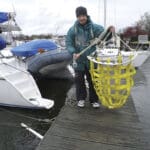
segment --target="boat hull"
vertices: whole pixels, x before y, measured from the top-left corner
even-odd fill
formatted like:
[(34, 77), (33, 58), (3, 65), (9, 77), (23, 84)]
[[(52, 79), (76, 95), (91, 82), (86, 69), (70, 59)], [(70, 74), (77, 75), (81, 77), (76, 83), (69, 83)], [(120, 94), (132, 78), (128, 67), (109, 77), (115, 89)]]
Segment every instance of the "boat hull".
[(146, 60), (150, 57), (150, 51), (138, 51), (137, 54), (136, 58), (134, 59), (132, 63), (134, 64), (132, 65), (138, 68), (139, 67), (143, 65), (141, 64), (144, 64)]
[(0, 62), (0, 105), (15, 107), (28, 108), (45, 109), (49, 109), (53, 107), (55, 101), (47, 99), (43, 98), (42, 97), (38, 87), (34, 79), (29, 72), (26, 71), (26, 67), (25, 63), (14, 58), (2, 58)]
[(72, 76), (70, 72), (68, 71), (67, 67), (71, 62), (72, 58), (70, 54), (66, 51), (52, 50), (54, 51), (51, 51), (36, 55), (32, 57), (27, 60), (28, 71), (32, 74), (36, 76), (42, 76), (48, 78), (58, 78), (62, 79), (71, 78)]
[[(0, 105), (3, 106), (15, 107), (22, 108), (26, 108), (41, 109), (45, 109), (44, 105), (37, 105), (28, 99), (26, 99), (20, 94), (18, 90), (14, 88), (11, 84), (4, 79), (2, 78), (0, 78), (0, 91), (2, 91), (0, 95)], [(55, 103), (50, 100), (49, 101), (47, 104), (50, 106), (47, 106), (47, 109), (53, 107), (54, 104)], [(43, 101), (42, 103), (44, 103), (44, 98)]]

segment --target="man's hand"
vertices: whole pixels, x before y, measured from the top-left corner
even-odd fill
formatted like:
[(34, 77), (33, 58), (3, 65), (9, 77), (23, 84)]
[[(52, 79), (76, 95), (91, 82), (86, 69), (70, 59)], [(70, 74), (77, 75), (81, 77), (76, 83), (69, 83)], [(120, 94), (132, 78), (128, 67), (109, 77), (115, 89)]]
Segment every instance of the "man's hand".
[(109, 32), (115, 33), (115, 27), (113, 26), (111, 26), (108, 28)]
[(79, 53), (75, 54), (77, 53), (73, 54), (73, 57), (76, 61), (80, 56), (80, 54)]

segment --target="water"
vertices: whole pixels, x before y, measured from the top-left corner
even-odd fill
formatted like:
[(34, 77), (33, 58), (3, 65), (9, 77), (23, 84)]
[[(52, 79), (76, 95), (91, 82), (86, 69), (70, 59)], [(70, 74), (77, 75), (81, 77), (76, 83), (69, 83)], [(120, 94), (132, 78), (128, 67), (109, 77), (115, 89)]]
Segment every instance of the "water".
[[(55, 107), (51, 110), (48, 111), (44, 110), (35, 110), (19, 109), (3, 107), (0, 107), (0, 150), (35, 150), (40, 141), (39, 139), (32, 134), (27, 131), (23, 128), (21, 128), (20, 123), (22, 122), (26, 124), (43, 135), (45, 134), (45, 133), (49, 128), (51, 124), (49, 121), (49, 123), (41, 122), (21, 116), (20, 115), (21, 114), (29, 117), (44, 119), (50, 119), (56, 116), (59, 112), (64, 103), (67, 93), (69, 90), (72, 84), (71, 82), (64, 80), (48, 80), (44, 79), (46, 80), (41, 80), (37, 81), (37, 83), (43, 96), (43, 97), (53, 99), (55, 100)], [(139, 118), (140, 121), (148, 138), (150, 139), (150, 99), (149, 101), (150, 93), (150, 57), (145, 64), (140, 68), (137, 71), (137, 73), (135, 77), (135, 85), (133, 88), (131, 93), (134, 101)], [(20, 114), (19, 115), (13, 114), (14, 113)]]
[[(0, 150), (35, 150), (40, 141), (40, 140), (31, 133), (30, 133), (20, 126), (20, 122), (21, 124), (22, 122), (26, 124), (33, 129), (37, 131), (41, 134), (44, 135), (45, 133), (49, 128), (51, 124), (51, 122), (40, 122), (35, 119), (34, 118), (45, 119), (50, 119), (56, 117), (59, 112), (61, 108), (64, 104), (67, 92), (71, 86), (72, 83), (66, 80), (48, 80), (44, 79), (42, 80), (38, 80), (37, 83), (39, 87), (43, 97), (53, 99), (55, 100), (55, 105), (53, 109), (51, 110), (34, 110), (20, 109), (4, 107), (0, 107)], [(28, 117), (33, 117), (32, 119)]]

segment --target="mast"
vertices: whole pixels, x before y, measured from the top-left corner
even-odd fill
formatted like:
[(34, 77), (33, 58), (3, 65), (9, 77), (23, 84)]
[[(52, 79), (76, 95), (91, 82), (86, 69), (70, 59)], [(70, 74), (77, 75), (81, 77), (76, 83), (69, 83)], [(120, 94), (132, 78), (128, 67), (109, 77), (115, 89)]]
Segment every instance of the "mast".
[(101, 7), (100, 1), (102, 0), (98, 0), (98, 21), (100, 24), (100, 5)]
[(107, 15), (107, 0), (104, 0), (104, 28), (106, 28), (106, 24), (107, 26), (106, 21), (107, 17), (106, 19)]

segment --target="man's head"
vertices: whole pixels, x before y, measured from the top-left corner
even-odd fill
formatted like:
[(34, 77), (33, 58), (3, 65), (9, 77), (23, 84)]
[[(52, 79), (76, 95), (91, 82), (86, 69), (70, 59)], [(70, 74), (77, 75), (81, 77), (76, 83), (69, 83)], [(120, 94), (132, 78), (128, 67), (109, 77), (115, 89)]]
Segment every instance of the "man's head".
[(80, 24), (83, 25), (87, 23), (87, 18), (88, 20), (87, 15), (88, 17), (87, 13), (87, 9), (85, 7), (79, 6), (81, 7), (77, 7), (76, 10), (76, 16)]

